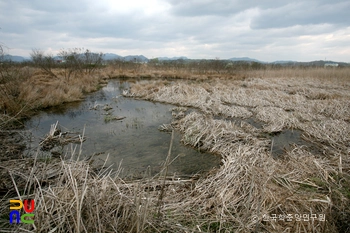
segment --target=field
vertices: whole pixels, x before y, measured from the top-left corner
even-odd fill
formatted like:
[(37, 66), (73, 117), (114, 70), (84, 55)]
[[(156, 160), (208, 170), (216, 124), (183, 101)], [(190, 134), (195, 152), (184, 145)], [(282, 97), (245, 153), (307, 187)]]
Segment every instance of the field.
[[(54, 70), (55, 78), (35, 68), (23, 67), (12, 70), (18, 78), (2, 81), (1, 103), (3, 115), (0, 122), (1, 132), (13, 132), (19, 118), (29, 117), (39, 109), (81, 99), (85, 93), (96, 90), (111, 78), (121, 78), (134, 80), (130, 90), (125, 90), (124, 96), (174, 104), (179, 107), (173, 110), (172, 124), (162, 126), (169, 132), (181, 131), (183, 143), (199, 150), (208, 151), (222, 157), (222, 166), (206, 175), (185, 180), (171, 178), (166, 174), (167, 162), (162, 173), (155, 177), (145, 174), (142, 180), (122, 180), (116, 171), (94, 167), (89, 160), (77, 160), (85, 153), (78, 148), (69, 160), (59, 159), (23, 158), (13, 151), (13, 158), (3, 158), (0, 167), (2, 199), (1, 204), (1, 227), (4, 231), (47, 232), (268, 232), (350, 232), (350, 68), (280, 68), (238, 69), (229, 71), (225, 69), (211, 69), (204, 71), (197, 68), (169, 67), (141, 64), (130, 65), (112, 64), (92, 74), (81, 74), (67, 79), (59, 68)], [(18, 197), (35, 200), (35, 224), (8, 225), (8, 202)], [(289, 145), (280, 155), (273, 154), (274, 138), (283, 132), (300, 132), (300, 143)], [(2, 146), (2, 152), (9, 154), (13, 145)]]

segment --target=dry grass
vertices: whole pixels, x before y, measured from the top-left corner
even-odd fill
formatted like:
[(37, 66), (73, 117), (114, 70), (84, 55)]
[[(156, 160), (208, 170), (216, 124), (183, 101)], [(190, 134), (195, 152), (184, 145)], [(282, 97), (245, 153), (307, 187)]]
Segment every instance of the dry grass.
[[(172, 222), (163, 222), (163, 214), (164, 206), (180, 198), (191, 189), (192, 180), (171, 179), (166, 176), (166, 172), (153, 177), (145, 173), (145, 178), (140, 180), (126, 181), (120, 178), (121, 168), (113, 171), (108, 168), (97, 169), (91, 166), (92, 160), (78, 160), (82, 155), (76, 147), (71, 154), (64, 157), (69, 159), (53, 159), (34, 157), (15, 161), (18, 166), (13, 166), (14, 161), (6, 161), (0, 165), (0, 169), (2, 180), (2, 184), (9, 192), (2, 199), (0, 206), (1, 213), (0, 226), (2, 232), (158, 232), (164, 229), (177, 229)], [(14, 199), (35, 199), (34, 224), (9, 224), (8, 219), (9, 200)], [(171, 153), (171, 144), (169, 154)]]
[[(119, 176), (119, 170), (95, 169), (90, 165), (90, 161), (80, 161), (75, 159), (63, 160), (43, 161), (38, 158), (15, 161), (22, 166), (9, 166), (13, 161), (2, 163), (1, 169), (4, 185), (11, 191), (1, 202), (1, 212), (6, 213), (2, 227), (3, 231), (54, 232), (245, 232), (349, 232), (350, 202), (350, 125), (350, 90), (348, 69), (336, 70), (313, 69), (305, 70), (284, 69), (278, 70), (250, 71), (240, 75), (214, 78), (197, 74), (184, 73), (184, 79), (179, 79), (181, 74), (174, 71), (165, 71), (160, 76), (173, 72), (175, 79), (166, 80), (162, 79), (137, 81), (124, 95), (175, 104), (191, 109), (179, 108), (173, 109), (173, 123), (162, 127), (166, 130), (179, 130), (183, 135), (182, 142), (197, 149), (210, 151), (222, 157), (222, 165), (216, 170), (198, 180), (187, 180), (167, 179), (163, 176), (149, 177), (146, 173), (144, 179), (133, 181), (124, 181)], [(36, 199), (35, 225), (8, 226), (8, 200), (19, 197), (23, 199), (32, 198)], [(302, 136), (313, 144), (315, 148), (294, 145), (276, 160), (271, 155), (271, 139), (268, 135), (287, 129), (297, 129), (303, 132)], [(231, 118), (247, 119), (252, 118), (263, 123), (261, 130), (246, 122), (234, 123)], [(325, 220), (297, 218), (300, 214), (309, 216), (325, 214)], [(121, 75), (121, 71), (104, 70), (111, 76)], [(133, 75), (143, 72), (155, 75), (152, 71), (143, 71), (140, 67)], [(292, 215), (291, 222), (285, 219)], [(129, 70), (122, 75), (128, 75)], [(276, 216), (276, 221), (270, 218)]]
[[(127, 184), (118, 178), (117, 174), (105, 171), (97, 173), (93, 172), (87, 161), (65, 161), (52, 161), (48, 164), (41, 162), (35, 161), (33, 165), (26, 167), (31, 173), (24, 170), (10, 169), (9, 173), (18, 192), (15, 196), (12, 194), (11, 199), (26, 199), (30, 198), (35, 200), (35, 224), (31, 225), (24, 224), (10, 225), (7, 219), (2, 221), (2, 232), (8, 231), (13, 232), (113, 232), (142, 232), (146, 227), (147, 221), (145, 211), (150, 200), (145, 192), (139, 192), (141, 188), (136, 184)], [(9, 213), (8, 208), (8, 198), (2, 200), (1, 213)]]
[[(243, 124), (241, 128), (223, 120), (215, 120), (197, 113), (192, 113), (178, 122), (180, 129), (184, 134), (183, 142), (223, 155), (223, 165), (212, 175), (198, 182), (189, 196), (177, 207), (171, 211), (186, 213), (188, 219), (193, 219), (198, 226), (205, 231), (222, 232), (248, 232), (255, 231), (282, 232), (286, 230), (293, 232), (321, 232), (325, 230), (333, 233), (336, 229), (330, 220), (332, 215), (331, 209), (332, 205), (327, 188), (336, 185), (331, 176), (338, 175), (338, 165), (332, 166), (326, 158), (318, 158), (309, 152), (300, 147), (288, 152), (285, 159), (275, 160), (269, 154), (268, 140), (257, 138), (257, 132), (249, 132), (250, 128)], [(296, 214), (310, 214), (313, 213), (324, 213), (328, 218), (329, 222), (309, 221), (296, 221), (294, 217), (292, 222), (282, 221), (264, 221), (264, 216)], [(319, 188), (312, 180), (318, 180)], [(349, 159), (346, 164), (349, 170)]]
[[(194, 189), (177, 207), (169, 206), (168, 211), (175, 212), (177, 217), (185, 215), (188, 222), (182, 218), (183, 226), (193, 225), (192, 230), (214, 231), (225, 232), (229, 231), (246, 232), (258, 231), (277, 232), (336, 232), (348, 231), (349, 203), (349, 182), (350, 168), (349, 157), (350, 149), (350, 95), (349, 76), (348, 69), (338, 70), (313, 69), (301, 71), (288, 70), (251, 72), (246, 76), (254, 74), (258, 76), (241, 79), (233, 79), (225, 78), (204, 80), (175, 80), (167, 82), (161, 80), (145, 81), (134, 84), (126, 95), (134, 97), (170, 103), (199, 109), (173, 122), (173, 126), (183, 133), (183, 142), (197, 148), (219, 154), (223, 157), (223, 163), (218, 171), (197, 183)], [(305, 146), (294, 146), (278, 159), (273, 159), (270, 154), (271, 139), (265, 136), (264, 132), (271, 133), (283, 131), (287, 129), (297, 129), (303, 131), (303, 137), (311, 142), (317, 149)], [(326, 214), (326, 221), (285, 221), (264, 221), (263, 216), (273, 216), (277, 215), (298, 214)], [(230, 121), (230, 117), (251, 118), (263, 122), (263, 129), (258, 129), (245, 122), (235, 125)]]
[(77, 74), (69, 79), (60, 74), (61, 70), (53, 70), (57, 77), (50, 76), (37, 69), (28, 67), (11, 67), (6, 71), (10, 73), (8, 79), (4, 79), (0, 87), (0, 103), (1, 119), (6, 119), (8, 115), (9, 117), (16, 116), (16, 118), (27, 117), (33, 114), (35, 110), (58, 105), (67, 102), (79, 101), (83, 98), (85, 93), (89, 93), (98, 89), (100, 85), (106, 82), (106, 77), (98, 73), (93, 75)]
[(34, 75), (21, 86), (21, 91), (20, 98), (34, 104), (31, 107), (35, 109), (40, 108), (44, 108), (61, 104), (65, 102), (69, 102), (81, 100), (83, 98), (83, 94), (97, 90), (101, 79), (99, 76), (95, 76), (83, 75), (68, 79), (64, 78), (63, 76), (58, 78), (48, 77), (39, 73)]
[[(78, 161), (74, 159), (45, 162), (38, 158), (20, 161), (21, 167), (8, 166), (14, 161), (5, 162), (1, 167), (3, 172), (2, 177), (9, 177), (3, 180), (17, 192), (9, 194), (10, 198), (3, 198), (1, 207), (2, 213), (8, 213), (8, 201), (15, 198), (26, 199), (30, 198), (35, 200), (35, 224), (31, 225), (19, 224), (10, 226), (7, 219), (1, 223), (3, 232), (116, 232), (160, 232), (165, 230), (175, 232), (247, 232), (256, 231), (279, 232), (286, 230), (294, 232), (335, 232), (335, 227), (330, 222), (332, 202), (327, 194), (315, 192), (314, 188), (327, 192), (328, 185), (334, 182), (332, 175), (338, 172), (334, 170), (333, 161), (315, 158), (302, 148), (296, 148), (288, 154), (288, 159), (281, 161), (272, 159), (266, 148), (267, 140), (260, 140), (249, 134), (249, 125), (240, 130), (233, 124), (204, 117), (197, 113), (193, 113), (180, 120), (180, 130), (193, 139), (186, 142), (194, 145), (198, 141), (213, 142), (202, 146), (224, 155), (223, 164), (218, 170), (194, 183), (190, 180), (171, 180), (151, 178), (128, 182), (122, 180), (118, 175), (120, 171), (96, 170), (89, 165), (89, 161)], [(264, 216), (297, 213), (325, 213), (328, 221), (275, 221), (263, 222)], [(158, 200), (162, 194), (162, 204)], [(204, 125), (204, 131), (198, 131)]]

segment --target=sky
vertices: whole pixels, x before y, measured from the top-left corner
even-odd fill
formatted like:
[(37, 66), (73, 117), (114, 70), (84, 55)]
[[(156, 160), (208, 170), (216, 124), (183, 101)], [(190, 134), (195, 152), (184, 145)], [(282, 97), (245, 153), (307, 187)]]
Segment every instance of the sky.
[(350, 62), (350, 0), (296, 0), (292, 1), (280, 0), (262, 0), (258, 1), (244, 0), (142, 0), (0, 0), (0, 43), (10, 55), (28, 56), (34, 48), (55, 56), (61, 49), (78, 48), (88, 49), (94, 52), (113, 53), (123, 56), (132, 55), (143, 55), (148, 58), (185, 56), (194, 59), (227, 59), (235, 57), (248, 57), (269, 62), (280, 60), (304, 61), (323, 60)]

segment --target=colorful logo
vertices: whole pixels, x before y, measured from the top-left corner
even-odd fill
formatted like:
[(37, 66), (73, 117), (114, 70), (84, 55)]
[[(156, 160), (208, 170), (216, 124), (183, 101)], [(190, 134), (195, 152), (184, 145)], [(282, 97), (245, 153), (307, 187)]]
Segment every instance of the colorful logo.
[[(10, 200), (10, 222), (11, 224), (14, 223), (14, 219), (17, 224), (21, 223), (30, 224), (34, 224), (34, 214), (31, 212), (33, 212), (35, 208), (35, 204), (34, 200), (24, 200), (24, 202), (23, 202), (20, 200)], [(23, 208), (25, 212), (25, 213), (21, 215), (20, 210)]]

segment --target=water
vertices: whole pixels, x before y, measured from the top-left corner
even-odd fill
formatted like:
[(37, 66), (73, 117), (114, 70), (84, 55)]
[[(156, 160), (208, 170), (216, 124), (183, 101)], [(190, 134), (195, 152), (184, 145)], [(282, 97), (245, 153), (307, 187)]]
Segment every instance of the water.
[[(26, 122), (26, 128), (31, 131), (35, 138), (29, 145), (33, 150), (37, 147), (40, 141), (50, 130), (50, 125), (58, 121), (62, 132), (70, 131), (81, 135), (85, 128), (86, 140), (83, 144), (83, 155), (92, 156), (96, 164), (102, 165), (109, 153), (109, 158), (106, 165), (111, 165), (116, 169), (121, 162), (123, 169), (123, 176), (141, 176), (148, 168), (153, 175), (161, 170), (168, 154), (171, 134), (159, 131), (158, 127), (162, 124), (169, 124), (172, 118), (170, 109), (176, 106), (128, 98), (121, 96), (122, 90), (129, 88), (130, 83), (117, 80), (113, 80), (98, 92), (88, 95), (84, 101), (66, 104), (46, 110)], [(169, 167), (169, 174), (177, 174), (181, 176), (188, 176), (209, 170), (219, 165), (221, 159), (214, 155), (197, 151), (192, 148), (184, 146), (180, 141), (180, 135), (175, 132), (171, 160), (178, 157)], [(61, 148), (52, 149), (64, 154), (73, 147), (69, 145)], [(109, 120), (114, 116), (126, 118), (120, 120)], [(112, 108), (108, 111), (104, 110), (107, 105)]]
[(303, 132), (300, 130), (289, 130), (287, 129), (277, 133), (270, 135), (272, 142), (272, 155), (276, 158), (277, 158), (293, 148), (293, 145), (301, 146), (305, 146), (309, 150), (312, 152), (316, 153), (320, 153), (319, 148), (318, 150), (317, 146), (310, 142), (305, 141), (302, 137), (301, 138)]
[[(271, 139), (272, 146), (271, 149), (271, 154), (274, 158), (278, 158), (286, 154), (286, 152), (294, 148), (294, 145), (300, 146), (304, 146), (308, 149), (313, 152), (320, 153), (316, 145), (303, 139), (302, 138), (302, 131), (297, 129), (285, 129), (280, 132), (270, 133), (263, 132), (264, 123), (259, 121), (255, 117), (251, 117), (246, 119), (243, 119), (235, 117), (223, 118), (226, 120), (234, 122), (236, 125), (240, 125), (243, 122), (247, 123), (259, 130), (261, 130), (263, 135), (267, 138)], [(215, 116), (215, 119), (223, 119), (222, 117)]]
[(286, 151), (291, 149), (291, 145), (295, 144), (300, 146), (305, 144), (306, 142), (300, 138), (302, 133), (300, 130), (284, 130), (283, 132), (277, 133), (271, 137), (273, 145), (272, 148), (272, 155), (276, 157), (277, 157), (284, 154), (285, 152)]

